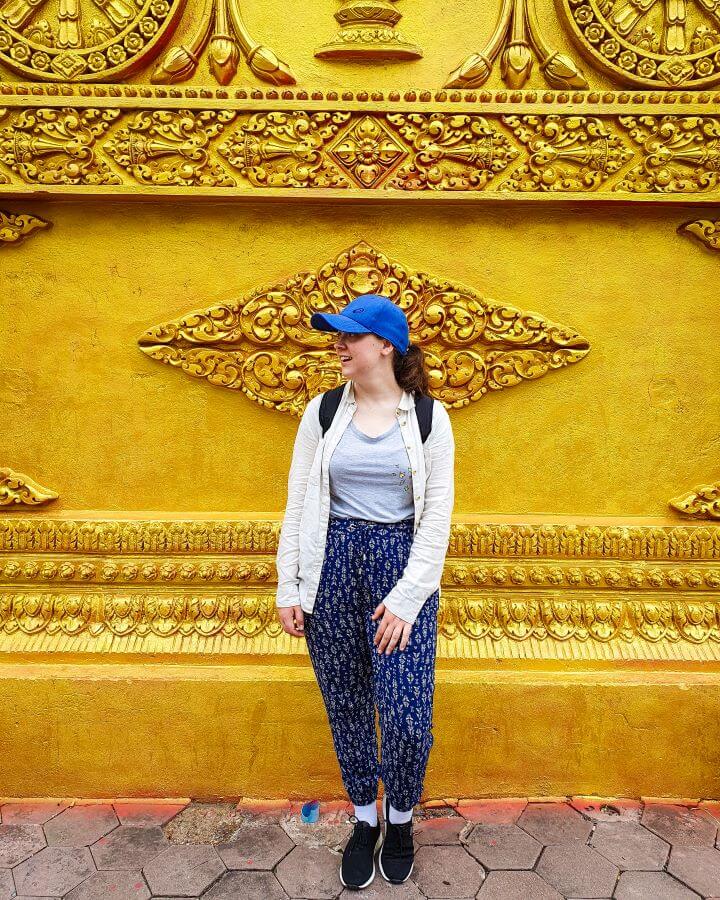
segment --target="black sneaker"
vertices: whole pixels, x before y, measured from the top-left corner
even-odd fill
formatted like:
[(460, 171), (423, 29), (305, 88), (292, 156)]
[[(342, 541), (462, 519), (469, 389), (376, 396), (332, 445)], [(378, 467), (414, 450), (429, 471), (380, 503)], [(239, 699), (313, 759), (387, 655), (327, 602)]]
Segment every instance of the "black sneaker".
[(353, 832), (344, 850), (340, 872), (340, 878), (343, 885), (348, 888), (357, 890), (367, 887), (373, 880), (375, 876), (375, 864), (374, 857), (378, 842), (382, 840), (382, 829), (379, 822), (375, 827), (351, 814), (348, 821), (354, 824)]
[(383, 798), (383, 812), (385, 820), (385, 834), (378, 861), (381, 874), (386, 881), (396, 884), (402, 883), (408, 879), (412, 871), (414, 863), (413, 820), (403, 824), (396, 824), (389, 821), (389, 802), (386, 794)]

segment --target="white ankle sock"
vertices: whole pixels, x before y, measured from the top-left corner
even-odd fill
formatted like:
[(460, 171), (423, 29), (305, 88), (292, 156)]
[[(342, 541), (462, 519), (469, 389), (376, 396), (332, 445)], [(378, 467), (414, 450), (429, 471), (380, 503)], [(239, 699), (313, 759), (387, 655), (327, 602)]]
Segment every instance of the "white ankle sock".
[(375, 827), (378, 823), (377, 808), (376, 803), (370, 803), (370, 804), (359, 806), (354, 804), (354, 813), (357, 819), (368, 822), (371, 826)]
[(412, 820), (413, 811), (412, 807), (409, 811), (401, 811), (396, 809), (392, 804), (388, 802), (389, 810), (389, 821), (394, 824), (401, 824), (409, 822)]

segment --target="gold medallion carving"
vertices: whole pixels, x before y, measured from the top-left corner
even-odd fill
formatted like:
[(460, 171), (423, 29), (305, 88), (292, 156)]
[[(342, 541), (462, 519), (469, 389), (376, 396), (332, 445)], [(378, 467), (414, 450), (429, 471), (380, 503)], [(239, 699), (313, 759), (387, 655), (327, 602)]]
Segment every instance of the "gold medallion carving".
[(12, 214), (0, 211), (0, 247), (19, 244), (36, 230), (49, 227), (51, 223), (44, 219), (28, 214)]
[(671, 507), (688, 516), (704, 519), (720, 519), (720, 481), (710, 484), (697, 486), (694, 490), (670, 500)]
[(395, 7), (396, 0), (343, 0), (339, 10), (335, 13), (335, 17), (341, 27), (339, 32), (332, 41), (319, 48), (315, 53), (315, 57), (335, 59), (416, 59), (422, 57), (422, 51), (419, 47), (407, 42), (397, 30), (396, 26), (401, 18), (401, 14)]
[(679, 233), (686, 233), (691, 235), (711, 250), (720, 251), (720, 221), (714, 221), (705, 219), (701, 219), (686, 223), (677, 228)]
[(594, 64), (619, 81), (663, 88), (680, 86), (699, 87), (710, 85), (720, 80), (720, 7), (716, 0), (557, 0), (557, 7), (569, 24), (572, 35), (582, 51)]
[(164, 43), (182, 14), (185, 0), (60, 0), (56, 3), (45, 0), (6, 0), (0, 11), (0, 60), (13, 70), (29, 78), (50, 81), (113, 81), (133, 73)]
[(256, 291), (238, 301), (193, 312), (177, 320), (152, 327), (139, 338), (139, 346), (149, 356), (218, 385), (241, 391), (259, 404), (299, 416), (313, 395), (342, 383), (341, 371), (330, 351), (334, 336), (311, 328), (309, 319), (313, 311), (335, 313), (354, 297), (367, 292), (382, 292), (404, 309), (410, 325), (411, 339), (424, 348), (429, 369), (431, 394), (449, 407), (462, 407), (492, 391), (505, 389), (580, 360), (590, 351), (588, 341), (571, 328), (490, 299), (465, 286), (407, 268), (362, 241), (311, 273), (303, 272), (273, 286)]
[(58, 494), (36, 482), (28, 476), (8, 468), (0, 468), (0, 507), (25, 506), (34, 506), (44, 504), (57, 498)]

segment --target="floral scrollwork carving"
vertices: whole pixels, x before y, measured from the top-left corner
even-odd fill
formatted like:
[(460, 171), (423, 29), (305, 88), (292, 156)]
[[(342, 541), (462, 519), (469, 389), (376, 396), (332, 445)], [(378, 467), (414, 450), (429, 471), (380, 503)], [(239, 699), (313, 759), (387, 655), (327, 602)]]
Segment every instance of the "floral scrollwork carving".
[(720, 251), (720, 221), (715, 221), (704, 219), (689, 222), (682, 225), (678, 228), (678, 232), (690, 234), (712, 251)]
[(350, 112), (278, 112), (254, 114), (219, 146), (218, 151), (234, 167), (256, 187), (349, 187), (351, 183), (326, 157), (326, 145), (350, 119)]
[(263, 406), (300, 415), (311, 397), (340, 383), (341, 373), (333, 354), (328, 352), (333, 336), (310, 328), (312, 311), (336, 312), (353, 296), (380, 290), (405, 309), (413, 341), (424, 348), (429, 368), (431, 393), (447, 406), (462, 407), (488, 393), (543, 376), (550, 370), (580, 361), (589, 351), (588, 342), (573, 329), (479, 295), (473, 289), (406, 268), (362, 241), (312, 273), (300, 273), (269, 289), (261, 289), (235, 303), (207, 308), (149, 329), (139, 340), (140, 348), (150, 356), (209, 382), (242, 391)]
[(390, 182), (390, 186), (406, 190), (481, 190), (519, 155), (518, 149), (482, 116), (462, 114), (422, 113), (388, 114), (387, 119), (412, 146), (414, 151), (414, 157), (396, 172)]
[(235, 180), (221, 166), (213, 162), (209, 144), (235, 118), (235, 113), (230, 110), (192, 112), (187, 110), (140, 111), (104, 144), (104, 148), (117, 163), (129, 172), (140, 182), (145, 184), (190, 186), (195, 185), (218, 186), (235, 185)]
[(17, 245), (23, 241), (36, 230), (49, 227), (51, 223), (44, 219), (28, 214), (11, 214), (0, 210), (0, 249), (4, 246)]
[(670, 506), (685, 515), (697, 518), (720, 519), (720, 481), (709, 484), (697, 486), (694, 490), (670, 500)]
[(120, 114), (120, 110), (108, 109), (37, 108), (22, 110), (12, 124), (0, 130), (0, 159), (27, 182), (42, 184), (78, 184), (93, 185), (120, 184), (120, 178), (96, 155), (96, 140), (105, 133)]
[(526, 145), (529, 153), (528, 161), (514, 171), (501, 187), (524, 191), (585, 191), (597, 189), (633, 156), (633, 152), (599, 118), (587, 116), (563, 117), (555, 115), (543, 116), (530, 115), (526, 116), (504, 116), (503, 120), (512, 130), (516, 137)]
[(640, 165), (633, 167), (626, 176), (614, 189), (640, 193), (662, 192), (669, 193), (689, 193), (715, 190), (720, 183), (720, 119), (707, 116), (678, 116), (619, 116), (620, 124), (627, 129), (630, 137), (642, 150), (643, 159)]
[(6, 467), (0, 469), (0, 507), (21, 506), (37, 506), (52, 501), (58, 497), (57, 493), (39, 484), (28, 476)]

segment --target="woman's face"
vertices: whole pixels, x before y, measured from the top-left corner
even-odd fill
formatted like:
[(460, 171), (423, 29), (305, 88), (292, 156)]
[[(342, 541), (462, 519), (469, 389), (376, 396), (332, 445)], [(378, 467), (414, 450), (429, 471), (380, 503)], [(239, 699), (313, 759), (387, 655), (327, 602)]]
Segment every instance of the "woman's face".
[(359, 334), (339, 332), (334, 345), (341, 362), (343, 377), (347, 378), (356, 379), (380, 365), (385, 365), (385, 357), (392, 353), (392, 344), (385, 339), (371, 333), (363, 333)]

